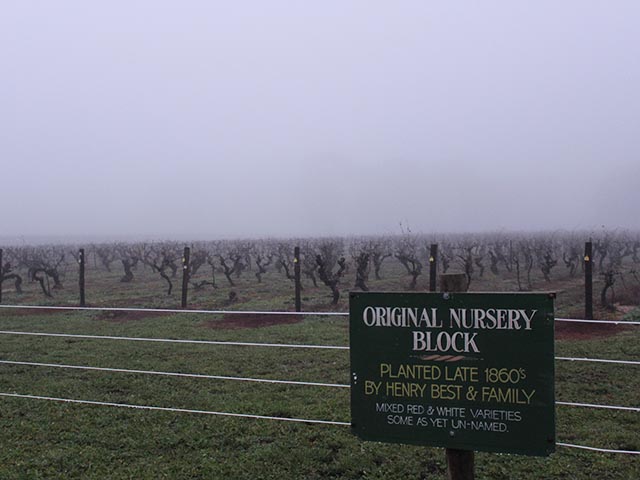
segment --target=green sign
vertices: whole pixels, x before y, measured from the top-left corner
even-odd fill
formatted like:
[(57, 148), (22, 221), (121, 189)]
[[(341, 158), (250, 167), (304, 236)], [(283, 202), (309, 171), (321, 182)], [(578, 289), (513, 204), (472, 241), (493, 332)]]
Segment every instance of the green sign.
[(353, 293), (350, 297), (351, 412), (353, 432), (364, 440), (417, 444), (459, 449), (547, 456), (555, 450), (554, 365), (554, 294), (486, 293)]

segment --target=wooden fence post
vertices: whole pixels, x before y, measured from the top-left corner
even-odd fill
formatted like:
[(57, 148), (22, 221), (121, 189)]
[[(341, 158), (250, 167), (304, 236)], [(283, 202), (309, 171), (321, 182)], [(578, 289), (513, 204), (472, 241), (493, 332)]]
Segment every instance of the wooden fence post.
[(437, 258), (438, 244), (431, 244), (430, 247), (429, 266), (430, 264), (429, 289), (430, 292), (436, 292), (437, 278), (436, 279), (437, 272)]
[(84, 248), (80, 248), (79, 251), (78, 261), (79, 265), (79, 281), (80, 303), (81, 308), (86, 306), (85, 297), (85, 252)]
[[(448, 480), (474, 480), (474, 451), (446, 448), (446, 457), (448, 473)], [(449, 274), (442, 274), (440, 277), (440, 292), (465, 292), (467, 289), (467, 279), (465, 274), (461, 273), (453, 273)]]
[(2, 301), (2, 286), (4, 274), (3, 259), (3, 249), (0, 249), (0, 304)]
[(301, 280), (300, 257), (300, 249), (297, 245), (294, 249), (294, 272), (295, 294), (295, 312), (301, 312)]
[(182, 289), (181, 304), (181, 308), (187, 308), (187, 303), (188, 285), (190, 274), (190, 247), (184, 247), (182, 262)]
[(585, 319), (593, 319), (593, 269), (592, 246), (592, 241), (585, 242), (584, 266), (585, 276)]

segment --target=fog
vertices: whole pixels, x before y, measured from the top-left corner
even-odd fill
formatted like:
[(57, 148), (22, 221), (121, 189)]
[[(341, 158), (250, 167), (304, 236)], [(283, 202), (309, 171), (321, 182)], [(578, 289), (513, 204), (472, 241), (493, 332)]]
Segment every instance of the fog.
[(416, 232), (559, 229), (640, 228), (640, 28), (640, 3), (588, 1), (383, 2), (367, 1), (133, 1), (94, 2), (61, 0), (56, 2), (4, 1), (0, 19), (0, 149), (3, 209), (0, 231), (4, 236), (139, 236), (211, 238), (242, 236), (299, 236), (396, 233), (407, 227)]

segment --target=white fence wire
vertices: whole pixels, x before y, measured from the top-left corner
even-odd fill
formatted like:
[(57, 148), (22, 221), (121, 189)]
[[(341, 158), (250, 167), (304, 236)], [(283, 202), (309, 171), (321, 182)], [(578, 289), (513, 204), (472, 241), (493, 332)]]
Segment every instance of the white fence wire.
[[(296, 385), (303, 386), (312, 386), (336, 388), (350, 388), (349, 384), (343, 384), (312, 382), (274, 379), (265, 379), (242, 377), (200, 374), (129, 369), (76, 365), (58, 364), (20, 361), (0, 360), (0, 364), (23, 366), (35, 366), (53, 368), (70, 369), (119, 373), (140, 374), (177, 377), (251, 382), (263, 383)], [(640, 407), (636, 407), (609, 405), (556, 401), (556, 405), (594, 408), (640, 412)]]
[(171, 412), (200, 414), (248, 418), (257, 419), (285, 421), (298, 423), (317, 424), (339, 425), (350, 426), (349, 422), (334, 421), (330, 420), (305, 419), (248, 414), (200, 410), (169, 407), (164, 407), (141, 405), (128, 404), (108, 402), (85, 400), (51, 397), (34, 395), (0, 392), (0, 396), (29, 399), (43, 400), (68, 403), (106, 406), (128, 408), (144, 410), (151, 410)]
[(34, 332), (12, 331), (0, 331), (0, 334), (13, 335), (41, 336), (52, 337), (90, 339), (116, 340), (167, 343), (190, 344), (213, 345), (243, 346), (256, 347), (302, 348), (315, 349), (349, 350), (349, 347), (345, 346), (294, 344), (263, 343), (257, 342), (240, 342), (226, 341), (204, 340), (172, 339), (160, 338), (111, 336), (97, 335), (69, 334), (56, 333)]
[[(238, 315), (250, 315), (317, 316), (346, 317), (350, 316), (348, 312), (331, 312), (321, 311), (317, 312), (309, 311), (296, 312), (286, 311), (249, 311), (227, 310), (180, 309), (145, 308), (127, 307), (90, 307), (68, 306), (23, 305), (0, 305), (0, 308), (7, 309), (61, 310), (74, 311), (96, 311), (119, 312), (134, 312), (167, 313), (211, 314)], [(579, 319), (555, 318), (555, 321), (563, 322), (590, 323), (617, 325), (629, 325), (640, 326), (640, 321), (612, 320), (593, 320)]]
[[(0, 330), (0, 335), (14, 335), (37, 336), (86, 339), (113, 340), (134, 341), (168, 343), (193, 344), (240, 346), (260, 347), (321, 349), (332, 350), (350, 350), (349, 346), (331, 345), (299, 344), (291, 344), (244, 342), (205, 340), (175, 339), (159, 338), (137, 337), (110, 336), (98, 335), (71, 334), (40, 332), (10, 331)], [(556, 360), (563, 360), (579, 362), (595, 362), (628, 365), (640, 365), (640, 361), (628, 360), (602, 359), (598, 359), (579, 357), (555, 357)]]
[[(135, 409), (224, 416), (315, 424), (350, 426), (349, 422), (328, 420), (306, 419), (178, 408), (128, 404), (52, 397), (4, 392), (0, 392), (0, 396), (7, 397), (51, 401), (66, 403), (117, 407)], [(88, 370), (110, 372), (239, 381), (339, 388), (351, 388), (346, 384), (339, 384), (286, 380), (264, 379), (187, 373), (124, 369), (86, 366), (0, 360), (0, 364)], [(350, 315), (345, 312), (293, 312), (175, 309), (112, 307), (91, 307), (24, 305), (0, 305), (4, 309), (60, 310), (69, 311), (96, 311), (129, 312), (218, 314), (231, 315), (237, 314), (248, 315), (337, 316), (344, 317)], [(245, 342), (151, 338), (91, 335), (12, 331), (0, 331), (0, 334), (112, 340), (191, 344), (225, 345), (238, 346), (323, 349), (338, 350), (350, 350), (347, 346)], [(556, 405), (625, 411), (640, 412), (640, 407), (635, 407), (556, 401)], [(640, 455), (640, 451), (609, 449), (558, 442), (558, 446), (608, 453)], [(594, 320), (556, 318), (555, 321), (566, 322), (640, 326), (640, 321)], [(572, 357), (554, 357), (559, 360), (608, 363), (628, 365), (640, 365), (640, 361), (599, 359)]]
[[(34, 395), (0, 392), (0, 396), (5, 397), (26, 399), (41, 400), (66, 403), (91, 405), (115, 407), (143, 410), (162, 411), (166, 412), (211, 415), (246, 418), (264, 420), (270, 420), (309, 424), (322, 424), (327, 425), (350, 426), (350, 422), (327, 420), (294, 418), (226, 412), (200, 410), (168, 407), (164, 407), (130, 404), (85, 400), (51, 397)], [(572, 444), (561, 442), (556, 442), (558, 446), (581, 449), (605, 453), (640, 455), (640, 451), (611, 449)]]
[(253, 378), (243, 377), (212, 375), (187, 373), (155, 371), (132, 369), (128, 369), (74, 365), (44, 363), (16, 361), (0, 360), (0, 364), (30, 366), (36, 366), (53, 368), (72, 369), (92, 371), (98, 371), (118, 373), (143, 374), (150, 375), (178, 377), (238, 381), (263, 383), (326, 387), (339, 388), (350, 388), (350, 385), (346, 384), (325, 383), (301, 381)]

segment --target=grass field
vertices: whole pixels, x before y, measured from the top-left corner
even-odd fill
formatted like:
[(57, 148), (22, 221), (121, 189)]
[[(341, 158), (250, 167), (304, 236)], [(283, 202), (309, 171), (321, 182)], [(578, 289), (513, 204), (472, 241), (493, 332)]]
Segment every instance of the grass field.
[[(217, 416), (49, 402), (41, 400), (0, 397), (0, 423), (3, 433), (0, 454), (0, 479), (60, 478), (131, 479), (185, 478), (369, 478), (373, 479), (442, 478), (445, 474), (444, 449), (363, 442), (352, 436), (348, 427)], [(120, 403), (349, 422), (349, 390), (342, 388), (258, 383), (0, 364), (0, 391), (25, 394)], [(348, 351), (156, 343), (108, 340), (0, 335), (0, 359), (4, 360), (347, 384), (349, 380)], [(307, 316), (298, 322), (249, 328), (221, 316), (194, 314), (118, 314), (99, 312), (40, 312), (0, 309), (0, 328), (5, 331), (51, 332), (96, 335), (309, 344), (348, 345), (347, 319)], [(560, 447), (549, 459), (481, 453), (476, 455), (476, 477), (495, 479), (525, 478), (608, 479), (640, 479), (640, 457), (628, 455), (596, 453)], [(556, 366), (557, 400), (631, 406), (640, 406), (640, 367), (559, 361)], [(557, 406), (558, 441), (623, 450), (640, 450), (640, 415), (636, 413)], [(161, 279), (142, 270), (132, 284), (119, 284), (119, 274), (88, 270), (87, 300), (92, 305), (178, 307), (180, 295), (163, 296)], [(640, 328), (596, 330), (579, 339), (572, 330), (556, 339), (556, 355), (565, 356), (639, 360)], [(261, 285), (248, 276), (241, 278), (236, 289), (240, 301), (231, 307), (240, 310), (292, 310), (292, 284), (270, 272)], [(582, 310), (580, 280), (562, 277), (550, 285), (538, 281), (533, 288), (558, 291), (557, 316), (575, 316)], [(31, 285), (22, 296), (5, 291), (3, 303), (74, 304), (78, 298), (73, 276), (68, 274), (64, 290), (46, 302)], [(328, 306), (328, 289), (304, 286), (304, 310), (346, 309), (346, 294), (337, 307)], [(191, 307), (224, 308), (229, 288), (191, 293)], [(510, 290), (512, 280), (488, 276), (472, 285), (472, 290)], [(402, 290), (403, 278), (389, 270), (381, 281), (371, 283), (372, 290)], [(627, 319), (640, 317), (637, 309), (627, 314)], [(615, 313), (597, 312), (610, 317)]]

